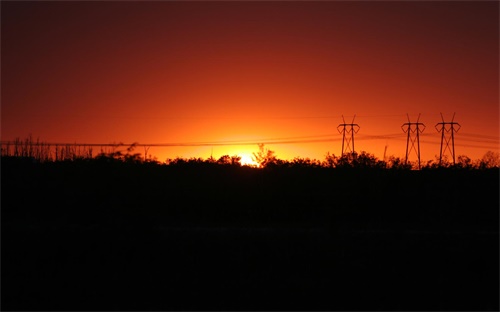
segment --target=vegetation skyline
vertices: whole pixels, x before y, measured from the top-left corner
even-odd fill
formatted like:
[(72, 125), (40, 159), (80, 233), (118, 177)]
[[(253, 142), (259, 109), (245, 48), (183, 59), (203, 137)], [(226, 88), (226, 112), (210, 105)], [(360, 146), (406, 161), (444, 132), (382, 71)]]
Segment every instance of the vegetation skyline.
[[(5, 141), (1, 142), (1, 156), (8, 157), (30, 158), (38, 162), (69, 161), (81, 160), (102, 159), (114, 160), (132, 163), (151, 163), (172, 165), (181, 164), (217, 164), (222, 165), (245, 166), (257, 168), (276, 167), (312, 167), (337, 168), (348, 167), (398, 169), (414, 169), (448, 167), (473, 169), (500, 168), (500, 152), (488, 151), (479, 159), (472, 159), (465, 155), (455, 155), (455, 159), (444, 153), (432, 160), (421, 159), (420, 163), (411, 157), (397, 157), (393, 155), (387, 155), (383, 160), (366, 151), (360, 151), (348, 152), (338, 155), (327, 153), (323, 159), (319, 159), (299, 156), (289, 159), (283, 159), (278, 156), (275, 151), (269, 148), (263, 143), (257, 144), (258, 150), (250, 154), (225, 154), (218, 157), (211, 156), (206, 158), (202, 157), (171, 157), (161, 160), (149, 151), (155, 144), (143, 144), (135, 143), (128, 145), (122, 143), (112, 144), (104, 144), (92, 143), (88, 144), (48, 143), (29, 137), (23, 140)], [(201, 146), (206, 143), (197, 143)], [(138, 148), (143, 148), (142, 152)]]
[(263, 144), (253, 157), (263, 165), (262, 169), (240, 165), (238, 157), (172, 159), (165, 163), (144, 160), (132, 146), (93, 157), (83, 157), (71, 146), (60, 149), (57, 161), (36, 161), (46, 153), (28, 144), (19, 149), (22, 155), (1, 157), (2, 201), (2, 310), (14, 311), (284, 311), (498, 311), (499, 183), (499, 169), (486, 162), (431, 165), (415, 170), (395, 160), (383, 162), (366, 153), (341, 157), (332, 156), (320, 163), (304, 159), (281, 161)]

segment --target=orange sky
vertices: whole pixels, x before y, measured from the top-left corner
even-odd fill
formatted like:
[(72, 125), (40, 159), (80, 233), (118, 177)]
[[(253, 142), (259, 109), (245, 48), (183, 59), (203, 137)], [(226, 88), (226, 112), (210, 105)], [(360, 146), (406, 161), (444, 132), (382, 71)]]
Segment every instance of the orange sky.
[[(282, 159), (305, 157), (323, 160), (326, 153), (341, 154), (342, 137), (336, 127), (344, 121), (356, 123), (361, 127), (355, 137), (355, 151), (368, 151), (381, 159), (384, 154), (405, 157), (406, 135), (400, 127), (407, 121), (416, 122), (418, 115), (426, 128), (420, 138), (421, 159), (432, 160), (439, 154), (440, 133), (434, 128), (443, 115), (447, 123), (454, 115), (461, 128), (455, 135), (455, 153), (478, 160), (488, 150), (499, 152), (499, 3), (495, 1), (424, 1), (363, 2), (359, 1), (279, 2), (257, 1), (186, 2), (180, 1), (15, 2), (1, 1), (1, 140), (32, 136), (46, 142), (110, 143), (114, 142), (169, 143), (215, 142), (203, 146), (153, 148), (149, 150), (161, 160), (176, 157), (205, 157), (257, 152), (257, 142), (264, 143)], [(248, 145), (219, 145), (227, 141), (252, 144)]]

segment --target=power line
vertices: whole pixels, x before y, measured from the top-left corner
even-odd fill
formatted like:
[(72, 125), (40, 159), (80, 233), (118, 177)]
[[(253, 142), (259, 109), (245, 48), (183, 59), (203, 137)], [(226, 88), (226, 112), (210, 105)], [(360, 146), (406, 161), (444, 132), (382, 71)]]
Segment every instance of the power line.
[[(186, 147), (209, 146), (221, 146), (244, 145), (257, 145), (262, 143), (269, 144), (285, 144), (308, 143), (312, 143), (329, 142), (340, 141), (340, 138), (331, 138), (329, 139), (289, 140), (279, 140), (271, 141), (267, 140), (251, 141), (236, 141), (202, 142), (176, 143), (126, 143), (77, 143), (45, 142), (33, 142), (29, 144), (32, 146), (75, 146), (98, 147), (116, 147), (125, 146), (168, 147)], [(14, 145), (15, 141), (1, 141), (0, 145)], [(19, 145), (25, 145), (21, 140)]]
[[(209, 146), (216, 145), (220, 146), (235, 145), (256, 145), (261, 143), (270, 144), (312, 143), (339, 141), (343, 138), (338, 137), (339, 134), (320, 134), (317, 135), (269, 138), (246, 140), (207, 141), (197, 142), (179, 142), (157, 143), (125, 143), (121, 142), (115, 143), (81, 143), (75, 142), (71, 143), (67, 142), (31, 142), (30, 144), (34, 146), (41, 145), (63, 146), (72, 145), (76, 145), (94, 147), (105, 146), (109, 147), (130, 146), (172, 147), (193, 146)], [(406, 135), (402, 133), (392, 133), (388, 134), (380, 134), (376, 135), (358, 134), (357, 140), (406, 140)], [(467, 135), (477, 137), (486, 137), (485, 140), (470, 139), (461, 137), (461, 141), (477, 142), (495, 145), (499, 145), (500, 142), (494, 141), (487, 136), (461, 133), (460, 137)], [(420, 133), (420, 137), (433, 138), (439, 139), (438, 134), (432, 133)], [(5, 140), (0, 142), (2, 145), (15, 144), (14, 140)], [(419, 140), (423, 143), (438, 144), (440, 142), (425, 141)], [(473, 146), (475, 145), (455, 144), (458, 146)], [(18, 141), (18, 144), (24, 144), (24, 141)]]

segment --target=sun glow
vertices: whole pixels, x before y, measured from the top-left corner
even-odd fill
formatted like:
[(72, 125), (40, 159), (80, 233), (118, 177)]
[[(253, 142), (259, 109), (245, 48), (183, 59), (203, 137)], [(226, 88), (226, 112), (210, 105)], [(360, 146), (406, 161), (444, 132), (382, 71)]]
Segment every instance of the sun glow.
[(259, 165), (258, 163), (253, 160), (253, 159), (250, 155), (242, 153), (242, 154), (237, 155), (241, 157), (240, 163), (245, 166), (258, 167)]

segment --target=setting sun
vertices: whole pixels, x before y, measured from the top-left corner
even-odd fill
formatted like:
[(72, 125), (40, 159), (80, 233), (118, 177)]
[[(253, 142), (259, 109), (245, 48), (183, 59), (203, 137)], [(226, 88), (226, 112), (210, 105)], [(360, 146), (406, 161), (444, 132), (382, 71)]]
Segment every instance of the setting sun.
[(241, 157), (240, 163), (244, 166), (259, 167), (259, 164), (255, 161), (254, 160), (250, 155), (244, 153), (237, 155)]

